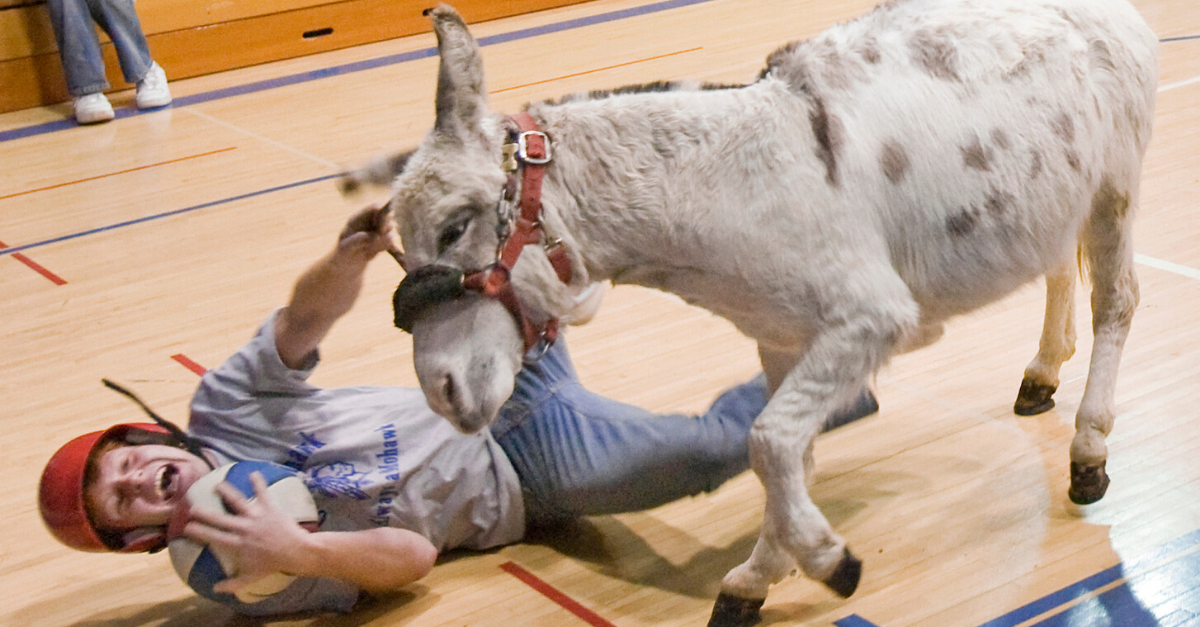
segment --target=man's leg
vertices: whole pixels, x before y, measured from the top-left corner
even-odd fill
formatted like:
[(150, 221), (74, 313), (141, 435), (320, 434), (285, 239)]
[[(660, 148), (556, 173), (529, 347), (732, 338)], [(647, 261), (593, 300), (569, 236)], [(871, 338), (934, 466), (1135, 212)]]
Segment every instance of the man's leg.
[[(492, 432), (505, 451), (521, 479), (529, 522), (536, 524), (583, 515), (603, 515), (647, 509), (712, 490), (749, 468), (748, 433), (752, 424), (767, 402), (766, 378), (761, 376), (724, 392), (702, 416), (660, 415), (586, 391), (578, 381), (565, 348), (560, 342), (539, 363), (520, 371), (513, 398), (506, 404)], [(874, 397), (865, 389), (855, 405), (830, 417), (830, 428), (877, 411)]]
[(498, 439), (521, 478), (530, 521), (535, 523), (582, 515), (600, 515), (648, 509), (688, 496), (710, 491), (749, 468), (747, 436), (751, 424), (766, 402), (764, 378), (760, 378), (727, 391), (704, 416), (658, 415), (590, 393), (576, 383), (560, 385), (557, 392), (532, 409), (524, 422)]

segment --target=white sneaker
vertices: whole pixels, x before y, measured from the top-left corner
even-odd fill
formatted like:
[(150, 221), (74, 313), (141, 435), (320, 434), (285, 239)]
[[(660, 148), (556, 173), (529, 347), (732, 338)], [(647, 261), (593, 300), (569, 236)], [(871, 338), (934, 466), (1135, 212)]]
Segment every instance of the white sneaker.
[(108, 121), (114, 119), (114, 111), (108, 100), (103, 93), (97, 92), (73, 99), (74, 116), (79, 124), (90, 124)]
[(155, 62), (142, 80), (137, 83), (135, 101), (138, 109), (145, 109), (161, 107), (170, 104), (172, 100), (164, 70)]

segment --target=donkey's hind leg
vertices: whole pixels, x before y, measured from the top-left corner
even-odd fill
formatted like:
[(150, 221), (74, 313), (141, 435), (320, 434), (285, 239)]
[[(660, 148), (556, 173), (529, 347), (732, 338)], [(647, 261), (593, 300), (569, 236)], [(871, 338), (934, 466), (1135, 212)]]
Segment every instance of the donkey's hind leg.
[(1026, 368), (1014, 409), (1015, 414), (1026, 416), (1036, 415), (1052, 409), (1055, 404), (1052, 397), (1059, 383), (1059, 374), (1062, 364), (1074, 354), (1076, 337), (1074, 321), (1074, 294), (1076, 263), (1071, 259), (1046, 273), (1046, 304), (1044, 324), (1038, 353)]
[(1091, 300), (1093, 319), (1094, 342), (1086, 387), (1076, 419), (1076, 433), (1070, 448), (1071, 472), (1070, 499), (1077, 504), (1093, 503), (1103, 497), (1109, 482), (1105, 469), (1107, 454), (1105, 438), (1112, 428), (1115, 416), (1114, 395), (1117, 372), (1122, 351), (1139, 298), (1138, 282), (1134, 272), (1131, 233), (1133, 210), (1137, 192), (1136, 180), (1126, 188), (1119, 187), (1107, 177), (1093, 197), (1091, 213), (1084, 229), (1082, 242), (1089, 266), (1093, 289)]

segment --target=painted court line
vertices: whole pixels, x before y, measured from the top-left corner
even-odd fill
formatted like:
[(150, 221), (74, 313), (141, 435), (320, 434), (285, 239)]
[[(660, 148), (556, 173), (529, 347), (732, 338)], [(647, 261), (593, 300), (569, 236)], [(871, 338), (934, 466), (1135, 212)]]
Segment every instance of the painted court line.
[(181, 109), (187, 113), (245, 135), (254, 139), (320, 164), (340, 171), (342, 168), (337, 164), (289, 145), (269, 138), (244, 128), (219, 119), (195, 109)]
[[(436, 47), (418, 50), (350, 63), (232, 87), (176, 98), (170, 107), (177, 108), (347, 74), (436, 56)], [(560, 32), (707, 2), (713, 0), (667, 0), (662, 2), (545, 25), (477, 39), (479, 46), (486, 46)], [(70, 118), (0, 132), (0, 142), (76, 128), (77, 124)], [(142, 111), (126, 107), (114, 111), (117, 119), (153, 113), (161, 109)], [(1161, 43), (1167, 43), (1200, 38), (1200, 34), (1160, 39)], [(1192, 81), (1168, 86), (1158, 91), (1172, 89), (1200, 80), (1198, 76)]]
[[(67, 282), (63, 279), (32, 260), (23, 254), (16, 252), (11, 254), (14, 259), (22, 263), (40, 274), (57, 285), (65, 285)], [(8, 250), (7, 246), (2, 242), (0, 242), (0, 254), (5, 254)]]
[(202, 376), (207, 372), (206, 368), (182, 354), (171, 355), (171, 359), (172, 359), (198, 375)]
[(52, 244), (142, 223), (204, 209), (292, 188), (335, 178), (339, 174), (331, 174), (296, 182), (282, 185), (237, 196), (143, 217), (75, 233), (10, 248), (0, 249), (0, 256)]
[(568, 596), (515, 563), (510, 561), (501, 564), (500, 568), (528, 585), (594, 627), (615, 627), (612, 623), (572, 599)]
[(1158, 89), (1158, 93), (1161, 93), (1200, 82), (1200, 76), (1189, 79), (1169, 84), (1163, 86)]
[[(170, 107), (177, 108), (343, 75), (436, 56), (436, 47), (422, 49), (315, 70), (176, 98)], [(660, 2), (504, 33), (477, 39), (478, 44), (483, 47), (601, 24), (707, 2), (713, 0), (668, 0)], [(8, 141), (70, 129), (78, 126), (73, 120), (65, 119), (0, 132), (0, 142)], [(145, 113), (152, 114), (157, 110), (141, 111), (130, 108), (121, 108), (115, 112), (117, 120)]]
[(565, 79), (601, 72), (612, 69), (642, 63), (647, 61), (659, 59), (702, 50), (703, 46), (690, 49), (664, 54), (595, 69), (566, 75), (534, 82), (500, 89), (489, 92), (491, 94), (496, 94)]
[(1187, 266), (1151, 257), (1142, 254), (1134, 253), (1134, 261), (1137, 263), (1190, 278), (1200, 280), (1200, 270)]
[(82, 183), (147, 169), (197, 158), (221, 153), (236, 149), (236, 145), (226, 148), (199, 154), (137, 167), (119, 171), (48, 186), (0, 196), (1, 200)]
[(1013, 627), (1065, 605), (1097, 589), (1122, 579), (1122, 565), (1118, 564), (1019, 608), (1002, 616), (982, 624), (980, 627)]
[[(1077, 620), (1067, 615), (1076, 607), (1090, 600), (1105, 596), (1115, 596), (1123, 592), (1120, 588), (1135, 583), (1141, 578), (1182, 560), (1192, 557), (1200, 551), (1200, 529), (1169, 542), (1146, 554), (1128, 562), (1120, 563), (980, 625), (979, 627), (1021, 627), (1048, 624), (1076, 624)], [(852, 615), (834, 622), (837, 627), (880, 627), (856, 615)], [(1128, 604), (1133, 605), (1138, 603), (1127, 590), (1124, 595), (1134, 599)], [(1117, 609), (1119, 602), (1110, 604)], [(1148, 608), (1143, 608), (1143, 613), (1148, 612)]]
[(1016, 626), (1017, 627), (1036, 627), (1063, 615), (1071, 615), (1078, 606), (1120, 587), (1129, 584), (1125, 578), (1118, 578), (1117, 580), (1092, 590), (1053, 610)]

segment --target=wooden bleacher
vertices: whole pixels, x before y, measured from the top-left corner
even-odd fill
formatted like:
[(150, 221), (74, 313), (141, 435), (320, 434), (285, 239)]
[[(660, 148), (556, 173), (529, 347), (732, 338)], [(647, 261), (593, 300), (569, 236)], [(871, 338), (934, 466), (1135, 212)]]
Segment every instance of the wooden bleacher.
[[(430, 30), (429, 22), (420, 13), (437, 0), (142, 0), (136, 4), (154, 59), (165, 69), (169, 79), (174, 80), (416, 34)], [(69, 99), (44, 0), (0, 0), (0, 113), (61, 102)], [(453, 3), (466, 20), (472, 23), (582, 2), (586, 0), (458, 0)], [(129, 88), (122, 78), (112, 44), (100, 33), (109, 81), (115, 90)]]

